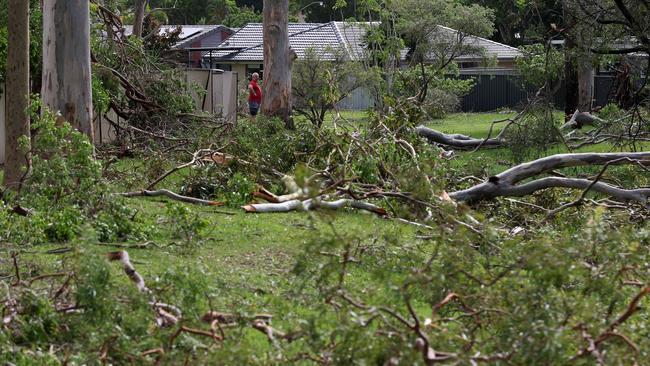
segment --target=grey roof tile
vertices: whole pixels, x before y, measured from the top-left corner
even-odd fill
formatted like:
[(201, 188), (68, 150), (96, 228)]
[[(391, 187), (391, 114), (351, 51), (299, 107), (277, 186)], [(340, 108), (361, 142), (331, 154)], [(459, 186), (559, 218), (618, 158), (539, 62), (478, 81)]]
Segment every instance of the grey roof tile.
[[(367, 52), (365, 37), (368, 28), (379, 23), (366, 23), (330, 22), (328, 23), (288, 23), (288, 29), (290, 46), (296, 53), (299, 59), (304, 58), (307, 50), (311, 48), (321, 52), (325, 59), (335, 59), (335, 53), (327, 51), (340, 49), (348, 59), (357, 60), (362, 59)], [(262, 41), (263, 27), (261, 23), (249, 23), (219, 45), (218, 50), (205, 53), (205, 57), (211, 57), (223, 61), (250, 61), (261, 62), (263, 58), (263, 46)], [(522, 54), (519, 49), (476, 36), (467, 36), (466, 40), (467, 44), (483, 48), (488, 56), (502, 60), (507, 59), (514, 59)], [(455, 29), (439, 26), (442, 34), (447, 37), (453, 37), (458, 33)], [(482, 54), (466, 54), (457, 58), (458, 61), (474, 60), (482, 58)], [(404, 50), (401, 54), (404, 59), (408, 50)]]

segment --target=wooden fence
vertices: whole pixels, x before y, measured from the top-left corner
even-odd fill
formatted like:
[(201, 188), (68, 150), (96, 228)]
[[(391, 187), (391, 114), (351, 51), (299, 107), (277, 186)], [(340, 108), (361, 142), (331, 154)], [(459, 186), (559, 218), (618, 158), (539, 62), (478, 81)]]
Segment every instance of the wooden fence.
[[(237, 72), (203, 69), (187, 69), (187, 77), (188, 85), (195, 84), (199, 88), (189, 87), (190, 92), (195, 102), (197, 111), (203, 111), (221, 115), (228, 122), (235, 124), (237, 119), (238, 77)], [(111, 110), (103, 116), (94, 116), (95, 144), (114, 141), (117, 135), (115, 127), (109, 120), (119, 124), (124, 122)], [(0, 163), (4, 163), (5, 157), (5, 102), (4, 93), (0, 93)]]

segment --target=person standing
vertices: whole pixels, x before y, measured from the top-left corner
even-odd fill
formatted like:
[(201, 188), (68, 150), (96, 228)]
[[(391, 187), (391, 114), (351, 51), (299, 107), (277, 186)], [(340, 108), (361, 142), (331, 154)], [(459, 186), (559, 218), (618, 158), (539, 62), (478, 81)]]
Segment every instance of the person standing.
[(259, 78), (259, 74), (256, 72), (252, 74), (252, 77), (248, 87), (249, 93), (248, 101), (249, 107), (249, 111), (252, 118), (254, 119), (258, 112), (261, 104), (262, 98), (262, 91), (258, 83)]

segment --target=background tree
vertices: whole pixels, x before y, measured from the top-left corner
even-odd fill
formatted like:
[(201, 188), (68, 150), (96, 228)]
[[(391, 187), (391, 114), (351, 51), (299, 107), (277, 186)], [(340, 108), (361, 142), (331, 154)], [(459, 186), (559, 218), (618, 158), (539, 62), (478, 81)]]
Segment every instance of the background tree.
[(55, 111), (59, 111), (64, 119), (77, 129), (89, 136), (90, 141), (94, 141), (93, 137), (91, 75), (90, 50), (90, 25), (89, 2), (82, 0), (53, 0), (46, 3), (43, 9), (43, 81), (42, 98), (45, 105)]
[(143, 33), (143, 27), (146, 9), (148, 1), (146, 0), (135, 0), (134, 9), (133, 35), (138, 36), (136, 37), (141, 37)]
[(291, 99), (291, 66), (296, 57), (295, 52), (289, 48), (288, 31), (288, 0), (265, 0), (263, 14), (264, 71), (262, 110), (263, 114), (270, 117), (280, 117), (288, 128), (293, 128), (291, 117), (292, 106)]
[(322, 50), (308, 49), (303, 58), (294, 64), (292, 72), (293, 107), (294, 113), (304, 116), (317, 127), (321, 127), (326, 113), (334, 109), (338, 103), (349, 95), (356, 89), (378, 81), (374, 79), (377, 73), (365, 70), (361, 63), (348, 61), (341, 50)]
[(22, 0), (10, 0), (8, 4), (8, 39), (6, 81), (7, 88), (5, 134), (5, 153), (4, 186), (14, 189), (18, 187), (23, 174), (22, 168), (28, 164), (25, 154), (20, 151), (19, 144), (19, 137), (24, 136), (30, 137), (29, 118), (27, 110), (29, 98), (29, 2)]

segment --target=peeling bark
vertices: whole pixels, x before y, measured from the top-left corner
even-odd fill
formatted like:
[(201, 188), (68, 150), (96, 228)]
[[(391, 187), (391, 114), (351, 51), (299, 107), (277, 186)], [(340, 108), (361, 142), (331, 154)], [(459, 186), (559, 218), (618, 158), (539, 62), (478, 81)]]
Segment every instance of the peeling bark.
[(90, 57), (90, 34), (89, 1), (81, 0), (52, 0), (44, 4), (43, 11), (43, 62), (42, 97), (44, 104), (52, 110), (60, 112), (64, 120), (89, 137), (90, 141), (94, 141), (94, 135), (92, 118), (91, 62)]
[(264, 56), (263, 97), (261, 109), (263, 114), (270, 117), (278, 117), (284, 120), (287, 128), (294, 128), (293, 122), (291, 118), (292, 105), (291, 100), (291, 68), (296, 56), (295, 52), (289, 48), (288, 31), (288, 0), (264, 0), (263, 15), (263, 48)]

